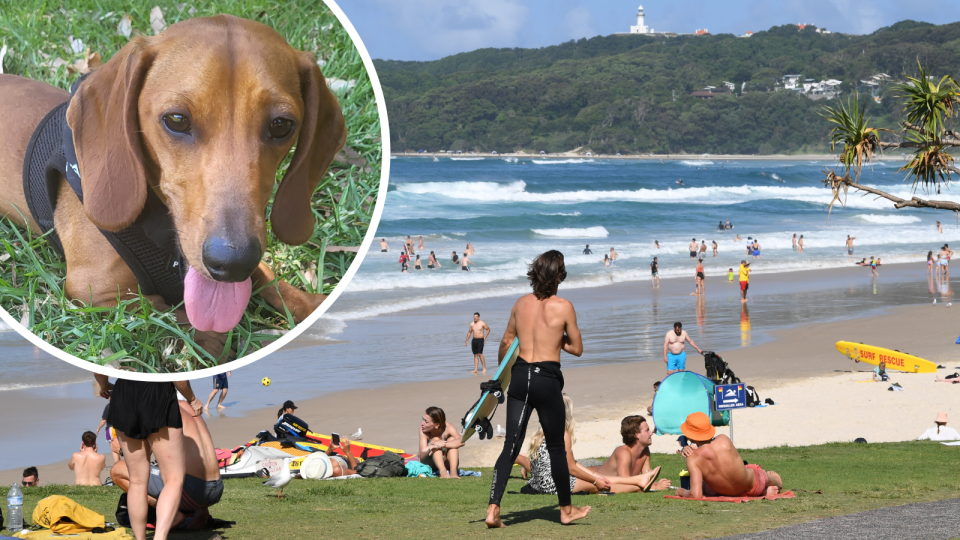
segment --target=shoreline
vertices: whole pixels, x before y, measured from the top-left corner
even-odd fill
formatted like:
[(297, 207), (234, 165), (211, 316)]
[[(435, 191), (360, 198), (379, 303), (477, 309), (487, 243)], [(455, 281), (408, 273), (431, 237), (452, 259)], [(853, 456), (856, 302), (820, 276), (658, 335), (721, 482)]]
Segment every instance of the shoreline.
[[(771, 161), (834, 161), (838, 159), (838, 155), (830, 154), (794, 154), (746, 155), (734, 154), (730, 155), (718, 154), (636, 154), (622, 155), (596, 154), (590, 155), (573, 151), (547, 154), (532, 154), (523, 152), (501, 153), (467, 153), (457, 154), (449, 152), (428, 152), (418, 153), (396, 152), (391, 153), (391, 157), (425, 157), (483, 158), (513, 158), (536, 159), (572, 159), (637, 160), (661, 160), (665, 161), (704, 160)], [(872, 159), (879, 161), (906, 161), (903, 157), (890, 155), (892, 156), (876, 156)]]
[[(752, 346), (717, 351), (745, 383), (756, 386), (761, 398), (771, 397), (778, 405), (760, 409), (748, 409), (736, 412), (736, 444), (742, 448), (815, 444), (864, 436), (871, 442), (913, 439), (931, 425), (933, 416), (942, 410), (960, 420), (960, 408), (946, 395), (954, 390), (953, 385), (933, 383), (933, 374), (896, 374), (893, 379), (908, 389), (904, 392), (888, 392), (885, 385), (855, 383), (869, 376), (862, 365), (854, 367), (833, 349), (834, 341), (853, 340), (904, 350), (948, 367), (937, 373), (941, 376), (960, 368), (954, 352), (953, 324), (939, 309), (950, 309), (943, 306), (914, 305), (890, 308), (879, 314), (829, 322), (812, 323), (771, 331), (768, 340)], [(485, 379), (467, 375), (459, 378), (393, 384), (386, 386), (335, 391), (298, 401), (298, 414), (315, 432), (349, 434), (363, 427), (365, 442), (416, 452), (420, 414), (428, 405), (442, 406), (454, 424), (475, 399), (479, 383)], [(638, 361), (577, 367), (578, 360), (564, 356), (567, 392), (574, 401), (579, 428), (576, 455), (581, 458), (608, 455), (619, 442), (619, 419), (628, 414), (646, 414), (652, 395), (652, 382), (663, 379), (664, 367), (659, 361)], [(234, 417), (227, 408), (223, 416), (205, 417), (217, 447), (231, 448), (251, 440), (259, 430), (270, 429), (276, 420), (274, 407), (263, 406)], [(498, 454), (503, 439), (480, 441), (474, 437), (462, 453), (463, 466), (490, 466)], [(73, 481), (65, 460), (39, 466), (44, 483)], [(672, 452), (676, 436), (654, 436), (653, 452)], [(26, 404), (41, 416), (56, 413), (55, 405), (38, 397), (36, 403)], [(691, 348), (686, 369), (703, 374), (702, 360)], [(22, 467), (0, 471), (0, 481), (17, 481)], [(855, 411), (861, 407), (870, 414), (838, 419), (837, 411)], [(102, 406), (97, 398), (88, 397), (70, 407)], [(829, 395), (828, 400), (804, 403), (802, 395)], [(65, 456), (72, 452), (74, 437), (64, 437)], [(781, 426), (776, 433), (769, 432), (769, 425)], [(273, 401), (297, 396), (279, 395)]]

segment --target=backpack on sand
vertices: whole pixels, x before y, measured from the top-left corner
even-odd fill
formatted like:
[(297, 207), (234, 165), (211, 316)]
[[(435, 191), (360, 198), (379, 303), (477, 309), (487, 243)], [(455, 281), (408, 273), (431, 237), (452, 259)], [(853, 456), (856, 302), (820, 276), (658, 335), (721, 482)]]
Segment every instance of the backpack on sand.
[(754, 407), (762, 403), (762, 401), (756, 389), (752, 386), (746, 386), (746, 403), (747, 407)]
[(400, 477), (406, 475), (406, 471), (404, 461), (402, 457), (395, 453), (388, 451), (379, 456), (371, 457), (359, 464), (356, 470), (358, 474), (364, 477)]

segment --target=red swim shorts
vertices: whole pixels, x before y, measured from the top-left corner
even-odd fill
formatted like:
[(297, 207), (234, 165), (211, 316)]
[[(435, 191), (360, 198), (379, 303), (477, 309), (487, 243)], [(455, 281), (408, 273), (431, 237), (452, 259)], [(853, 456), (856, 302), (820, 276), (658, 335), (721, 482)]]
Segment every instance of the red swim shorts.
[(764, 496), (766, 492), (768, 477), (767, 473), (757, 464), (748, 464), (746, 467), (754, 470), (755, 474), (755, 482), (752, 490), (744, 494), (744, 496), (757, 497)]
[(740, 285), (741, 291), (745, 291), (748, 289), (749, 283), (748, 281), (739, 281)]

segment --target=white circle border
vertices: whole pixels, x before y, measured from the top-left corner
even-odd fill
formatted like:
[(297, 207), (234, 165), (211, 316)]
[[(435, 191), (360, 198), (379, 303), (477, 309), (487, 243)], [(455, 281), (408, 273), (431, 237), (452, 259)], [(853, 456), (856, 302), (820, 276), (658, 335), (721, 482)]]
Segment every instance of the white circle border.
[(65, 352), (42, 339), (23, 326), (4, 309), (0, 309), (0, 319), (27, 340), (47, 353), (59, 359), (88, 371), (117, 378), (151, 382), (162, 382), (198, 379), (241, 368), (277, 351), (297, 337), (318, 320), (340, 296), (360, 266), (376, 234), (382, 213), (388, 188), (391, 150), (387, 110), (381, 85), (370, 55), (353, 25), (334, 0), (324, 0), (325, 4), (335, 15), (350, 37), (361, 56), (374, 92), (381, 125), (382, 163), (378, 197), (368, 230), (353, 262), (336, 287), (320, 306), (301, 323), (272, 343), (259, 350), (241, 358), (218, 366), (181, 373), (153, 374), (126, 371), (98, 365)]

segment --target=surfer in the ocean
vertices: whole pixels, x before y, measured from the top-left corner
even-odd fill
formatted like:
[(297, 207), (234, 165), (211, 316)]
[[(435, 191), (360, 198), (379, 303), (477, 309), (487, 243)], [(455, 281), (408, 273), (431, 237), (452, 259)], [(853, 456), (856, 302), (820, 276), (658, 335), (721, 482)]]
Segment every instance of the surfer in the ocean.
[(563, 525), (584, 517), (590, 512), (590, 506), (572, 507), (568, 467), (564, 442), (565, 412), (562, 392), (563, 376), (560, 370), (560, 350), (578, 357), (583, 353), (583, 346), (574, 308), (569, 301), (556, 296), (559, 284), (566, 278), (563, 254), (553, 249), (538, 256), (530, 265), (527, 275), (534, 292), (522, 297), (514, 304), (499, 348), (499, 360), (503, 361), (515, 338), (519, 338), (519, 355), (513, 367), (511, 384), (508, 390), (505, 443), (494, 470), (486, 523), (489, 528), (505, 527), (500, 517), (500, 502), (514, 463), (521, 449), (532, 408), (537, 411), (550, 459), (552, 477), (556, 486)]

